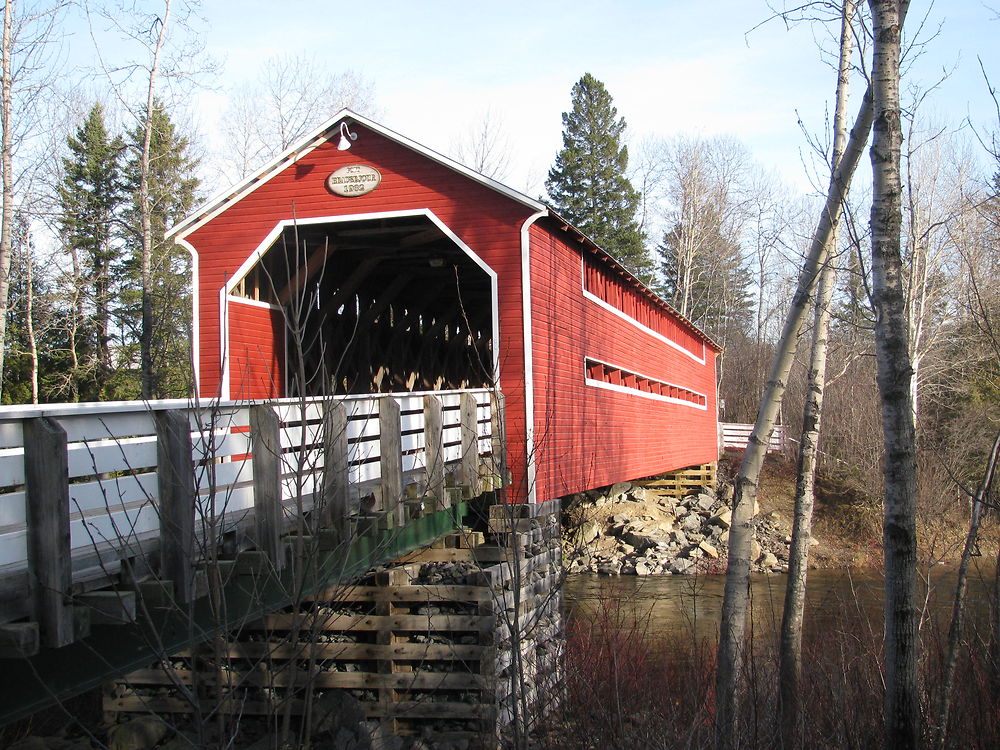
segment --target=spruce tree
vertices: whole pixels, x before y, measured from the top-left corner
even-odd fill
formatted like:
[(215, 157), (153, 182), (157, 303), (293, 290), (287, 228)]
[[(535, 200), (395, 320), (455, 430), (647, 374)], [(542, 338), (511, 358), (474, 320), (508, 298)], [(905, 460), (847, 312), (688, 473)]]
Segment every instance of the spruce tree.
[[(752, 278), (744, 263), (738, 242), (724, 233), (719, 225), (702, 226), (696, 229), (679, 222), (664, 234), (662, 242), (656, 249), (659, 259), (662, 284), (657, 291), (677, 310), (724, 345), (732, 335), (749, 332), (753, 308), (750, 292)], [(697, 252), (692, 252), (692, 244), (697, 244)]]
[(59, 222), (63, 246), (73, 258), (78, 273), (79, 297), (74, 325), (76, 331), (70, 343), (74, 350), (71, 359), (76, 365), (67, 388), (70, 396), (84, 400), (104, 400), (125, 395), (112, 392), (115, 367), (112, 342), (115, 334), (113, 319), (118, 289), (114, 266), (119, 254), (119, 247), (115, 240), (115, 223), (122, 207), (121, 157), (124, 145), (120, 138), (110, 136), (106, 126), (102, 107), (98, 102), (91, 110), (76, 134), (67, 139), (70, 155), (62, 160), (64, 175), (58, 190), (60, 209)]
[(643, 243), (644, 239), (636, 217), (640, 196), (626, 176), (629, 152), (621, 142), (626, 125), (624, 118), (618, 115), (611, 96), (603, 84), (588, 72), (572, 87), (572, 110), (562, 113), (563, 131), (563, 146), (549, 172), (545, 185), (555, 210), (615, 257), (640, 278), (649, 279), (651, 264)]
[(139, 201), (141, 176), (139, 156), (141, 152), (146, 122), (141, 120), (128, 135), (129, 158), (125, 170), (125, 181), (130, 203), (126, 209), (123, 235), (126, 247), (126, 273), (132, 281), (132, 289), (126, 298), (134, 341), (139, 341), (143, 335), (148, 336), (151, 379), (149, 396), (153, 398), (184, 397), (191, 393), (191, 261), (189, 253), (163, 238), (167, 230), (187, 215), (194, 207), (199, 182), (195, 174), (197, 160), (191, 155), (189, 139), (179, 132), (162, 103), (155, 98), (151, 115), (150, 167), (148, 178), (152, 243), (151, 286), (146, 290), (150, 312), (147, 331), (143, 331), (141, 258), (143, 245)]

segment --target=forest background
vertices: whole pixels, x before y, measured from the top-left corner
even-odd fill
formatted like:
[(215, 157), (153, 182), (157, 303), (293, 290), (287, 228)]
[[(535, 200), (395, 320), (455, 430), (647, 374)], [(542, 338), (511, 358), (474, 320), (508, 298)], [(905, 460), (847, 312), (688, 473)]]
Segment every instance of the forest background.
[[(400, 80), (370, 77), (364, 65), (341, 67), (319, 52), (317, 33), (304, 27), (294, 43), (261, 45), (250, 35), (243, 50), (233, 46), (232, 34), (256, 17), (252, 2), (240, 19), (190, 2), (6, 2), (4, 9), (4, 80), (10, 96), (3, 122), (3, 238), (9, 270), (3, 348), (2, 403), (177, 397), (190, 395), (190, 256), (162, 239), (165, 231), (207, 195), (244, 177), (344, 106), (380, 119), (493, 178), (542, 197), (542, 167), (527, 160), (559, 125), (505, 115), (507, 93), (461, 114), (442, 105), (439, 85), (400, 108)], [(733, 63), (728, 71), (693, 51), (687, 77), (645, 77), (646, 99), (691, 117), (665, 119), (659, 132), (632, 130), (628, 108), (621, 106), (624, 170), (637, 197), (635, 219), (642, 245), (634, 271), (726, 348), (719, 367), (720, 415), (724, 421), (753, 422), (773, 349), (815, 221), (831, 149), (823, 102), (831, 99), (831, 56), (837, 34), (837, 7), (818, 2), (784, 15), (764, 4), (712, 26), (701, 18), (706, 45), (728, 28), (724, 57)], [(995, 102), (988, 58), (942, 47), (970, 17), (959, 8), (954, 23), (931, 7), (914, 10), (908, 23), (904, 95), (904, 245), (908, 317), (920, 448), (936, 460), (921, 461), (921, 504), (935, 509), (960, 497), (952, 476), (972, 477), (981, 465), (998, 413), (1000, 387), (995, 316), (1000, 313)], [(870, 181), (860, 175), (847, 207), (838, 249), (821, 462), (849, 487), (870, 495), (880, 465), (881, 443), (871, 330), (870, 270), (865, 260)], [(761, 119), (787, 121), (780, 149), (746, 118), (744, 95), (731, 94), (733, 113), (729, 133), (690, 90), (693, 79), (727, 93), (747, 76), (737, 62), (741, 47), (764, 59), (782, 38), (806, 43), (816, 77), (804, 82), (799, 70), (772, 70), (771, 80), (791, 97), (758, 103)], [(352, 15), (329, 20), (329, 33), (339, 45), (394, 21), (383, 8), (365, 24)], [(797, 435), (805, 387), (805, 363), (796, 365), (780, 418)], [(629, 3), (608, 33), (645, 39), (644, 3)], [(535, 64), (539, 89), (521, 88), (521, 103), (534, 101), (564, 63)], [(861, 22), (853, 75), (863, 82), (871, 31)], [(443, 63), (425, 39), (420, 46), (432, 78)], [(696, 21), (676, 8), (657, 19), (680, 26)], [(589, 31), (598, 20), (585, 5), (572, 23)], [(549, 12), (544, 7), (529, 38), (538, 40)], [(458, 92), (470, 85), (468, 74), (442, 86)], [(513, 82), (524, 75), (520, 58), (507, 66)], [(423, 23), (439, 22), (446, 9), (434, 7)], [(955, 79), (969, 99), (955, 107)], [(276, 20), (271, 38), (282, 32), (293, 19)], [(379, 95), (384, 85), (392, 92), (393, 112)], [(220, 38), (238, 52), (226, 61)], [(549, 108), (570, 110), (566, 94)], [(622, 65), (611, 69), (610, 80), (622, 80)], [(640, 54), (631, 46), (622, 58), (630, 62)], [(636, 105), (648, 127), (651, 109)], [(997, 25), (996, 13), (985, 9), (983, 18)], [(797, 95), (809, 112), (794, 109)], [(762, 83), (751, 95), (768, 96)], [(625, 100), (637, 102), (630, 83)]]

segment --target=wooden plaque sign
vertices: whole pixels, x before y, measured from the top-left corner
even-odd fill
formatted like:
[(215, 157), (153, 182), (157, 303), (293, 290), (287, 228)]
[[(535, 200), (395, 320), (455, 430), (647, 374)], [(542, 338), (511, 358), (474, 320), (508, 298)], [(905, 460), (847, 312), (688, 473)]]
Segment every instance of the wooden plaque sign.
[(336, 195), (346, 197), (353, 197), (367, 194), (373, 191), (380, 184), (381, 178), (380, 172), (372, 166), (361, 164), (354, 164), (341, 167), (328, 176), (326, 183), (327, 189)]

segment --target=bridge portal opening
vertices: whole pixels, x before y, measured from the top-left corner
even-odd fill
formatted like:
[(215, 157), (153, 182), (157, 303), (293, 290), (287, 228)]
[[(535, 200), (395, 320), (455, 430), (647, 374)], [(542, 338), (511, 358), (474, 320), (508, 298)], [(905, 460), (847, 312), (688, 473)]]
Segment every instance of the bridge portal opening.
[(496, 278), (479, 258), (425, 214), (409, 216), (344, 221), (304, 222), (287, 227), (234, 288), (231, 294), (281, 307), (285, 323), (285, 388), (287, 396), (420, 391), (492, 386), (496, 375)]

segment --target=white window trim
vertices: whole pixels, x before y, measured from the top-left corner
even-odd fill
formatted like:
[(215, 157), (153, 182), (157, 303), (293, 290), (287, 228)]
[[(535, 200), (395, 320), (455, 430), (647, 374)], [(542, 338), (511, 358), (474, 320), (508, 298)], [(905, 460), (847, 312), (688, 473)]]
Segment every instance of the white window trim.
[[(708, 406), (708, 399), (707, 395), (691, 388), (652, 377), (639, 372), (631, 368), (615, 364), (590, 356), (585, 356), (583, 362), (586, 385), (654, 400), (688, 407), (707, 412)], [(689, 400), (655, 394), (626, 386), (593, 379), (586, 375), (588, 361), (633, 374), (648, 380), (672, 387), (679, 388), (701, 397), (705, 400), (705, 404), (697, 404)]]
[(229, 294), (226, 299), (231, 303), (245, 304), (246, 305), (273, 310), (281, 310), (282, 308), (278, 305), (258, 300), (248, 298), (237, 295)]

